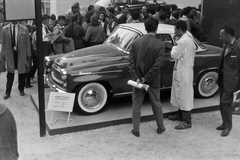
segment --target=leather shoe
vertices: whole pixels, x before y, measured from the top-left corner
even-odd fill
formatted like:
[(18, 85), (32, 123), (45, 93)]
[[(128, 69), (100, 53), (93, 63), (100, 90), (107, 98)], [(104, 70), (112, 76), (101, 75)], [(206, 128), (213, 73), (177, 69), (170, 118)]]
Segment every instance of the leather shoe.
[(232, 114), (239, 115), (240, 115), (240, 109), (238, 109), (234, 111), (233, 110)]
[(30, 84), (29, 85), (25, 85), (25, 88), (30, 88), (34, 86)]
[(10, 96), (10, 94), (6, 94), (3, 96), (4, 100), (8, 99)]
[(176, 130), (181, 130), (185, 129), (192, 128), (192, 125), (190, 124), (188, 124), (184, 122), (180, 124), (175, 127)]
[(24, 96), (26, 94), (23, 92), (24, 91), (20, 92), (20, 96)]
[(132, 129), (131, 132), (134, 136), (139, 137), (140, 137), (140, 133), (135, 131)]
[(219, 126), (215, 129), (218, 130), (224, 130), (226, 128), (222, 125), (220, 126)]
[(225, 137), (226, 136), (230, 133), (231, 129), (232, 128), (227, 128), (223, 130), (221, 134), (222, 137)]
[(158, 128), (157, 131), (158, 134), (162, 134), (166, 129), (165, 127), (163, 128)]
[(169, 120), (176, 121), (182, 121), (182, 117), (181, 119), (178, 115), (169, 115), (168, 118)]

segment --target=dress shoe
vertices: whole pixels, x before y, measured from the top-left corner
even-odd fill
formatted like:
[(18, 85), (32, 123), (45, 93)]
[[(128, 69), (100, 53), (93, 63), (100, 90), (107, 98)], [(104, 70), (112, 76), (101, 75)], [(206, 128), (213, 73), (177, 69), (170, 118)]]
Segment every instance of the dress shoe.
[(24, 91), (20, 92), (20, 96), (24, 96), (26, 94), (23, 92)]
[(139, 137), (140, 137), (140, 133), (135, 131), (132, 129), (131, 132), (134, 136)]
[(182, 121), (182, 117), (181, 119), (178, 115), (174, 114), (176, 115), (169, 115), (168, 118), (169, 120), (176, 121)]
[(218, 130), (224, 130), (226, 128), (222, 125), (220, 126), (219, 126), (215, 129)]
[(188, 124), (184, 122), (180, 124), (175, 127), (176, 130), (181, 130), (185, 129), (192, 128), (192, 125), (190, 124)]
[(240, 115), (240, 109), (238, 109), (234, 111), (233, 110), (232, 114), (239, 115)]
[(29, 84), (24, 86), (26, 87), (24, 88), (30, 88), (34, 86), (30, 84)]
[(158, 134), (162, 134), (166, 129), (165, 127), (163, 128), (158, 128), (157, 131)]
[(221, 134), (222, 137), (225, 137), (226, 136), (230, 133), (231, 129), (232, 128), (227, 128), (223, 130)]
[(3, 96), (4, 100), (8, 99), (10, 96), (10, 94), (6, 94)]

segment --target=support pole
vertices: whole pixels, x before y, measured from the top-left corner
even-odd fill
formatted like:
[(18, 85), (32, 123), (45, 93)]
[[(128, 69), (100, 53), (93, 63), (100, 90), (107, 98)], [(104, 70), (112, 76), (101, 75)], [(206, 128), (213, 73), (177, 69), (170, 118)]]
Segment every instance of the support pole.
[(35, 0), (35, 8), (36, 26), (37, 45), (37, 50), (38, 68), (38, 91), (39, 109), (39, 115), (40, 133), (40, 137), (42, 137), (46, 136), (46, 129), (45, 110), (45, 102), (44, 83), (44, 71), (43, 67), (44, 63), (44, 55), (42, 52), (42, 21), (41, 4), (41, 0)]

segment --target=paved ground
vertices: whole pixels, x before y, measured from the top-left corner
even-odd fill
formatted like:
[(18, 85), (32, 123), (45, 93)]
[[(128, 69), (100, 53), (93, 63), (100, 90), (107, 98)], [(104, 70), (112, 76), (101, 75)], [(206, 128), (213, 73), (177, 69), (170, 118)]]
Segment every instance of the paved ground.
[[(17, 87), (17, 77), (16, 75), (11, 98), (7, 100), (1, 100), (1, 102), (8, 106), (13, 113), (17, 123), (18, 135), (18, 143), (20, 156), (19, 160), (77, 160), (81, 159), (86, 160), (136, 160), (134, 159), (143, 160), (147, 159), (152, 160), (164, 159), (171, 160), (214, 160), (237, 160), (240, 156), (239, 150), (240, 146), (239, 142), (240, 138), (239, 134), (240, 132), (240, 117), (235, 115), (233, 117), (233, 123), (234, 123), (232, 131), (228, 137), (221, 137), (220, 132), (214, 129), (222, 122), (219, 111), (199, 114), (193, 114), (193, 128), (188, 130), (180, 131), (176, 131), (173, 127), (179, 123), (165, 119), (166, 132), (161, 135), (156, 134), (156, 123), (153, 121), (141, 124), (141, 134), (140, 138), (135, 138), (130, 132), (132, 126), (130, 124), (115, 126), (93, 130), (53, 136), (46, 135), (46, 137), (40, 138), (39, 127), (39, 120), (38, 115), (30, 99), (30, 93), (37, 93), (37, 84), (34, 84), (34, 88), (26, 89), (26, 96), (22, 97), (19, 94)], [(5, 89), (6, 73), (2, 73), (0, 76), (0, 89), (1, 97), (4, 93)]]

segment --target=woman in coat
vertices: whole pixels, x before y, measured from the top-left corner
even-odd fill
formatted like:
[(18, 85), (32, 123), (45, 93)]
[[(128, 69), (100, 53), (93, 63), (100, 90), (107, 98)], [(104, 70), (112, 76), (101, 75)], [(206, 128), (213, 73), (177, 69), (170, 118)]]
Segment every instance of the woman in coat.
[(89, 46), (91, 46), (101, 44), (105, 41), (106, 37), (104, 30), (100, 25), (98, 20), (98, 16), (97, 15), (93, 15), (91, 18), (91, 25), (88, 29), (87, 31), (84, 39)]
[(72, 21), (67, 27), (66, 25), (65, 32), (65, 36), (69, 38), (72, 38), (74, 42), (75, 48), (75, 50), (80, 49), (85, 47), (83, 40), (83, 39), (85, 35), (85, 31), (81, 25), (79, 25), (79, 20), (80, 22), (79, 15), (75, 15), (72, 17)]

